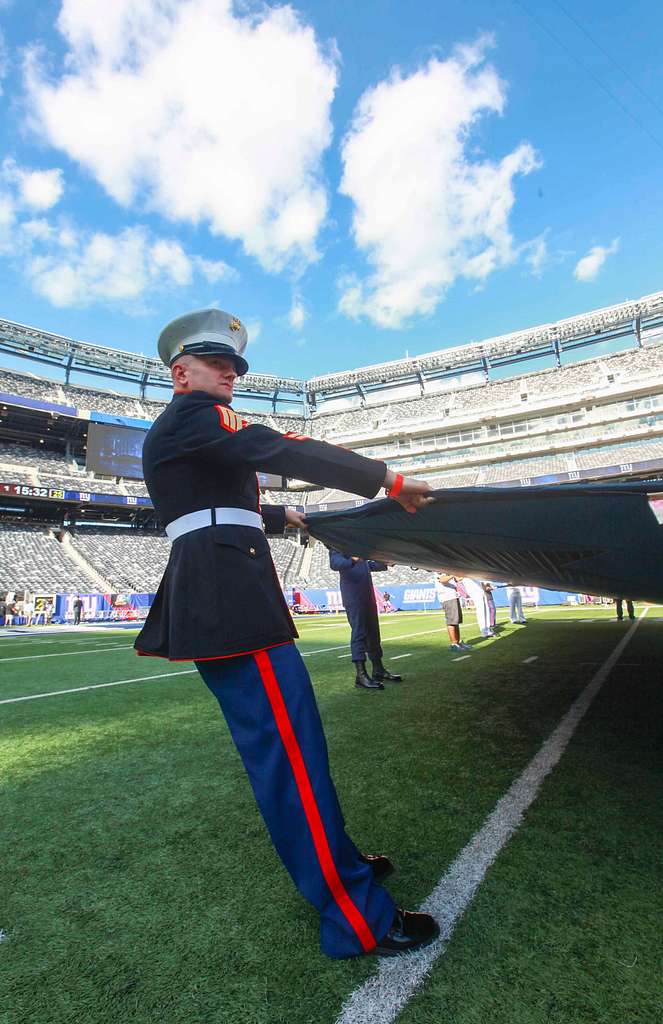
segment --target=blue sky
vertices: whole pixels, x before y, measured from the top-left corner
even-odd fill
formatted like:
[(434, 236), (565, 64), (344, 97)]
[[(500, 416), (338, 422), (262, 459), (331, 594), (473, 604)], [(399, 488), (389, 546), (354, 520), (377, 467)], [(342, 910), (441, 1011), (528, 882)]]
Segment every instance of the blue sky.
[(376, 0), (284, 6), (230, 3), (226, 0), (1, 0), (0, 316), (102, 344), (153, 353), (160, 327), (184, 311), (213, 303), (237, 315), (249, 326), (251, 369), (302, 377), (462, 344), (663, 289), (661, 214), (663, 207), (663, 9), (657, 0), (575, 0), (451, 0), (438, 4)]

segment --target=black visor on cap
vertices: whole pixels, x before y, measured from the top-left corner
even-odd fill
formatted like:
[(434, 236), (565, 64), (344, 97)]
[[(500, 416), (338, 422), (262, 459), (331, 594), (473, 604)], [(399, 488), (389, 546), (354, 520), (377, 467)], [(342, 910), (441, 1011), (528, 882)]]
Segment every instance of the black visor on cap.
[(188, 344), (182, 345), (182, 350), (175, 355), (171, 360), (170, 364), (171, 366), (183, 355), (189, 354), (197, 356), (214, 355), (220, 355), (231, 358), (234, 362), (239, 376), (242, 376), (248, 372), (249, 367), (247, 361), (241, 356), (229, 345), (214, 341), (201, 341)]

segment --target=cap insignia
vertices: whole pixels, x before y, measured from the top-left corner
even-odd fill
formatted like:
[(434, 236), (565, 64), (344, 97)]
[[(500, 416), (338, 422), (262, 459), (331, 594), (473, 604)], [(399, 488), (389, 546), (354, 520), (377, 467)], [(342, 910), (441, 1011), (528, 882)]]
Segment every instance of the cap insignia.
[(240, 320), (235, 317), (230, 318), (229, 326), (230, 330), (235, 331), (240, 330), (242, 326)]

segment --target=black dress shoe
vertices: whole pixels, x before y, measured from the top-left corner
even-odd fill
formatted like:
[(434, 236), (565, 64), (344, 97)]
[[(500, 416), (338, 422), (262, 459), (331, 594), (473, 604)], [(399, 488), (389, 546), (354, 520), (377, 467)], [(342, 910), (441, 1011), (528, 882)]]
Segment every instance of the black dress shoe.
[(440, 930), (438, 923), (432, 916), (422, 913), (411, 913), (397, 907), (391, 928), (370, 953), (379, 956), (396, 956), (402, 953), (416, 951), (429, 945), (439, 936)]
[(355, 687), (363, 689), (374, 690), (384, 690), (383, 684), (379, 681), (372, 678), (366, 671), (365, 662), (355, 662), (356, 668), (356, 672)]
[(394, 674), (385, 669), (380, 670), (374, 670), (372, 676), (373, 679), (381, 682), (385, 681), (394, 682), (402, 682), (402, 675)]
[(369, 855), (359, 854), (360, 860), (371, 867), (373, 874), (373, 878), (376, 883), (380, 884), (389, 876), (393, 873), (394, 867), (391, 861), (385, 855)]

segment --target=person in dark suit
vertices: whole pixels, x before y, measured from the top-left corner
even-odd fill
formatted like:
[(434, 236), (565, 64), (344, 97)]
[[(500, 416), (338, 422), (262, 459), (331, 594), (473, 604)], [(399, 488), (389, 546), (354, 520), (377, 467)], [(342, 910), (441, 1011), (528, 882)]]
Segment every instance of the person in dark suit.
[(618, 621), (623, 621), (623, 603), (626, 602), (627, 614), (629, 619), (634, 620), (635, 616), (633, 600), (625, 599), (621, 596), (615, 598), (616, 610), (616, 616)]
[(322, 951), (337, 958), (368, 954), (389, 955), (421, 948), (439, 935), (439, 927), (431, 916), (397, 909), (389, 893), (379, 884), (393, 868), (387, 857), (360, 854), (347, 833), (329, 769), (326, 742), (306, 667), (293, 641), (297, 634), (274, 568), (265, 532), (282, 534), (286, 524), (303, 527), (303, 515), (283, 506), (260, 506), (258, 470), (373, 497), (383, 485), (402, 506), (413, 513), (426, 500), (427, 485), (395, 474), (384, 465), (339, 447), (243, 420), (231, 407), (235, 378), (249, 369), (243, 354), (248, 338), (238, 319), (215, 308), (182, 316), (164, 328), (159, 340), (159, 355), (171, 371), (175, 395), (148, 433), (143, 448), (144, 475), (150, 496), (172, 543), (168, 564), (144, 626), (134, 643), (139, 654), (193, 662), (224, 713), (275, 847), (298, 889), (319, 910)]
[[(402, 677), (389, 672), (383, 665), (379, 620), (372, 578), (372, 573), (386, 571), (389, 567), (385, 563), (352, 556), (348, 557), (337, 551), (330, 551), (330, 567), (339, 572), (341, 593), (344, 606), (351, 629), (351, 657), (356, 669), (355, 686), (360, 689), (384, 690), (384, 681), (400, 682)], [(372, 675), (366, 672), (366, 659), (367, 653), (373, 665)]]

